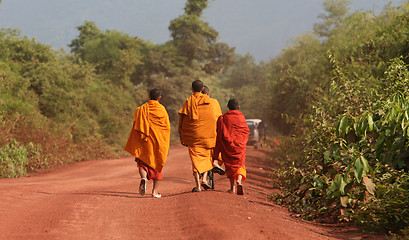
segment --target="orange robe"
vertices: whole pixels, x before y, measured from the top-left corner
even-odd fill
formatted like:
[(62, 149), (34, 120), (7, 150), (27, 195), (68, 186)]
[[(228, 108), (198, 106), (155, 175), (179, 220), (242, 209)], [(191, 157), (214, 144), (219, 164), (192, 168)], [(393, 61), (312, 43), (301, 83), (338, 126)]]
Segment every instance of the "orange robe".
[(168, 114), (164, 106), (155, 100), (150, 100), (150, 101), (137, 108), (135, 113), (133, 126), (125, 148), (127, 152), (139, 159), (157, 172), (161, 172), (167, 158), (170, 142), (170, 123)]
[(201, 173), (211, 170), (213, 168), (212, 159), (212, 151), (215, 146), (216, 140), (216, 126), (217, 118), (222, 114), (219, 103), (216, 99), (212, 99), (207, 95), (197, 92), (196, 92), (187, 99), (179, 111), (179, 125), (178, 129), (182, 143), (188, 146), (190, 157), (191, 158), (193, 171)]
[(245, 161), (246, 147), (248, 137), (250, 132), (247, 123), (243, 114), (237, 110), (230, 110), (218, 118), (217, 125), (217, 139), (216, 144), (213, 155), (216, 160), (220, 152), (225, 166), (226, 176), (229, 178), (233, 178), (237, 179), (237, 175), (243, 175), (243, 181), (246, 177)]

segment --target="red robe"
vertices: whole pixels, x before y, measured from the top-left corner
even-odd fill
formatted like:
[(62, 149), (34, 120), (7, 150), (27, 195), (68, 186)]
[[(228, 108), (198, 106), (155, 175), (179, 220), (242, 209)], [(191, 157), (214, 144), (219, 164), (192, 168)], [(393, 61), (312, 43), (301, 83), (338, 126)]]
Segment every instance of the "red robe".
[(219, 117), (217, 123), (217, 133), (216, 146), (214, 150), (213, 157), (215, 160), (221, 152), (221, 156), (225, 165), (225, 169), (227, 177), (232, 178), (239, 169), (244, 167), (245, 160), (246, 146), (248, 139), (250, 131), (247, 125), (247, 123), (243, 114), (237, 110), (230, 110), (224, 114)]

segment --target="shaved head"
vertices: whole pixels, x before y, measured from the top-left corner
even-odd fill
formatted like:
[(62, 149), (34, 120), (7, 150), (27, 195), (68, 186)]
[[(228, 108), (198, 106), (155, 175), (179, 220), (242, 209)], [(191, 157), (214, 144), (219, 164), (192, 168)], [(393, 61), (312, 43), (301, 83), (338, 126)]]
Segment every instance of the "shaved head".
[(204, 85), (202, 81), (198, 79), (192, 82), (192, 88), (194, 92), (201, 92), (203, 88)]
[(209, 95), (209, 91), (210, 92), (208, 87), (207, 86), (203, 86), (203, 90), (201, 92), (204, 94)]
[(150, 90), (149, 94), (149, 98), (152, 100), (158, 100), (161, 95), (160, 91), (158, 90), (160, 89), (155, 88), (151, 90)]
[(239, 104), (238, 100), (233, 98), (234, 99), (230, 99), (228, 102), (228, 106), (229, 110), (236, 110), (240, 107)]

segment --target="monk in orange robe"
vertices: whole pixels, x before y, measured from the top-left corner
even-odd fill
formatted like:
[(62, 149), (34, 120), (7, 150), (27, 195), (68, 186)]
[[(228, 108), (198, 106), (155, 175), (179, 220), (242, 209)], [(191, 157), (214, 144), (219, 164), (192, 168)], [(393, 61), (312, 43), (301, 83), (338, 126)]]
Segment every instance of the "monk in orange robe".
[[(224, 164), (223, 163), (220, 153), (218, 159), (214, 159), (213, 162), (213, 167), (212, 172), (217, 173), (221, 175), (225, 175), (225, 171), (220, 165)], [(220, 112), (221, 112), (219, 103), (218, 102), (216, 99), (210, 98), (211, 101), (214, 101), (214, 104), (211, 105), (215, 107), (215, 110), (213, 111)], [(206, 86), (204, 86), (202, 91), (201, 91), (202, 93), (207, 95), (210, 96), (210, 89)]]
[[(217, 119), (222, 113), (217, 100), (211, 100), (209, 96), (201, 93), (203, 89), (203, 82), (200, 80), (195, 80), (192, 84), (192, 90), (193, 94), (185, 101), (179, 112), (179, 125), (178, 129), (180, 136), (181, 144), (188, 147), (190, 157), (192, 165), (192, 170), (196, 185), (192, 190), (193, 192), (197, 192), (201, 191), (201, 186), (206, 190), (211, 188), (207, 180), (207, 172), (213, 169), (212, 153), (216, 142), (216, 125)], [(200, 176), (202, 173), (202, 183), (200, 183)]]
[(217, 137), (216, 144), (213, 155), (213, 159), (217, 159), (220, 152), (225, 166), (226, 176), (229, 178), (231, 187), (228, 191), (234, 194), (235, 190), (238, 195), (243, 195), (243, 188), (242, 181), (246, 179), (245, 157), (248, 138), (250, 131), (247, 125), (246, 119), (242, 113), (238, 111), (240, 107), (237, 99), (230, 99), (228, 104), (229, 111), (218, 118), (217, 125)]
[(139, 192), (142, 196), (145, 195), (146, 190), (147, 180), (153, 180), (152, 196), (159, 199), (161, 195), (158, 191), (159, 181), (162, 180), (162, 169), (166, 162), (170, 143), (170, 125), (168, 113), (163, 105), (159, 103), (161, 96), (159, 89), (155, 88), (149, 92), (149, 101), (136, 109), (134, 117), (133, 127), (124, 150), (135, 156), (141, 179), (139, 187)]

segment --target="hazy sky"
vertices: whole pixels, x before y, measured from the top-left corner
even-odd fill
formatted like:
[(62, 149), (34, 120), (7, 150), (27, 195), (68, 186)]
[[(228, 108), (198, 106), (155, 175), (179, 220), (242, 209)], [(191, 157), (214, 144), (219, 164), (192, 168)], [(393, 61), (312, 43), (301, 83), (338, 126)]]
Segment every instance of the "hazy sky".
[[(67, 46), (78, 34), (76, 26), (82, 25), (85, 20), (94, 21), (101, 30), (114, 29), (156, 43), (163, 43), (170, 39), (168, 27), (171, 20), (183, 14), (183, 9), (187, 0), (50, 0), (2, 0), (0, 7), (0, 27), (20, 28), (29, 38), (36, 38), (39, 42), (50, 45), (56, 49), (64, 48), (68, 50)], [(236, 53), (243, 54), (250, 53), (258, 61), (262, 60), (267, 61), (279, 54), (281, 50), (286, 47), (290, 39), (311, 30), (314, 23), (318, 22), (317, 16), (323, 12), (322, 5), (323, 0), (217, 0), (209, 2), (209, 7), (205, 12), (204, 20), (219, 32), (219, 41), (225, 42), (232, 47), (236, 47)], [(351, 11), (362, 9), (380, 11), (390, 0), (352, 0)]]

